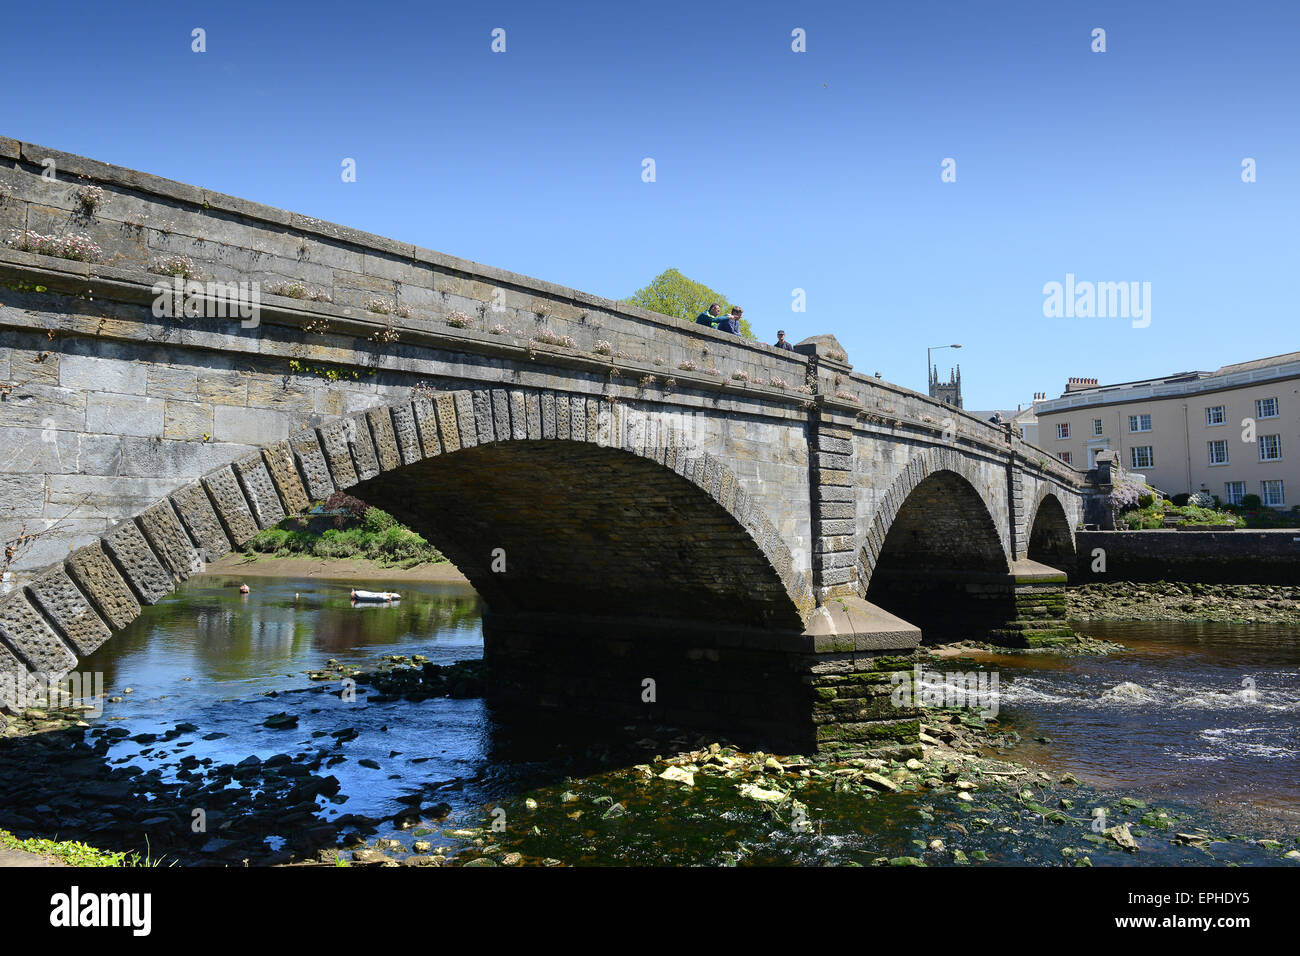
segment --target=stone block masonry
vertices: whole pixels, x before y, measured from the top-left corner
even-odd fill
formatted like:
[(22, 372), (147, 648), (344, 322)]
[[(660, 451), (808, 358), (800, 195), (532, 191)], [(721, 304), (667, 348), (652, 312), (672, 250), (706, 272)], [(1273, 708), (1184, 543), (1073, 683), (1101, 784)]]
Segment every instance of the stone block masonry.
[[(1257, 584), (1294, 584), (1300, 581), (1300, 529), (1238, 529), (1226, 531), (1207, 531), (1168, 529), (1133, 531), (1082, 531), (1077, 534), (1077, 578), (1082, 581), (1163, 581)], [(1100, 557), (1104, 563), (1104, 570), (1093, 570)]]

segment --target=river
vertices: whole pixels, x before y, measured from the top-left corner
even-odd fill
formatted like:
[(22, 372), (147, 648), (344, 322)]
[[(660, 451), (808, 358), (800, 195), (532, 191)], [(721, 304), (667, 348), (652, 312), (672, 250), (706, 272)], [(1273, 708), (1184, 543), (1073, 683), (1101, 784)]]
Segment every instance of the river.
[[(1292, 629), (1260, 626), (1097, 623), (1082, 629), (1128, 647), (1108, 657), (979, 654), (974, 665), (999, 672), (1000, 726), (1021, 736), (1002, 756), (1045, 773), (973, 809), (950, 794), (884, 794), (872, 799), (814, 783), (800, 793), (812, 825), (797, 826), (765, 807), (738, 798), (728, 777), (701, 778), (692, 789), (645, 781), (631, 766), (699, 745), (694, 735), (616, 728), (597, 736), (559, 720), (501, 720), (478, 698), (352, 704), (307, 678), (330, 659), (368, 671), (386, 655), (421, 655), (440, 665), (482, 656), (478, 598), (466, 585), (376, 581), (367, 587), (400, 590), (404, 600), (394, 606), (352, 606), (345, 581), (259, 577), (249, 595), (238, 594), (236, 578), (208, 575), (194, 578), (81, 663), (82, 671), (103, 671), (109, 704), (85, 734), (102, 741), (109, 763), (168, 782), (184, 769), (308, 758), (339, 780), (338, 794), (320, 800), (321, 819), (373, 818), (367, 838), (393, 839), (396, 856), (424, 838), (452, 857), (479, 855), (475, 843), (444, 836), (445, 828), (502, 826), (501, 842), (534, 860), (567, 863), (869, 863), (906, 855), (941, 863), (951, 859), (927, 850), (935, 840), (960, 840), (968, 853), (994, 863), (1062, 863), (1090, 854), (1094, 864), (1234, 862), (1291, 863), (1243, 838), (1215, 844), (1214, 852), (1154, 840), (1139, 857), (1101, 848), (1086, 826), (1088, 806), (1105, 806), (1137, 817), (1160, 810), (1182, 829), (1274, 837), (1293, 849), (1300, 829), (1300, 749), (1295, 728), (1300, 699), (1300, 642)], [(394, 821), (406, 806), (424, 807), (445, 803), (439, 820)], [(193, 854), (219, 853), (229, 841), (219, 834), (196, 838)], [(1043, 805), (1067, 807), (1071, 821), (1054, 825), (1041, 818)], [(299, 718), (292, 730), (269, 729), (264, 720), (282, 711)], [(285, 840), (272, 826), (264, 836), (270, 862)], [(1082, 786), (1064, 789), (1054, 782), (1069, 772)], [(1125, 794), (1139, 809), (1120, 808)]]

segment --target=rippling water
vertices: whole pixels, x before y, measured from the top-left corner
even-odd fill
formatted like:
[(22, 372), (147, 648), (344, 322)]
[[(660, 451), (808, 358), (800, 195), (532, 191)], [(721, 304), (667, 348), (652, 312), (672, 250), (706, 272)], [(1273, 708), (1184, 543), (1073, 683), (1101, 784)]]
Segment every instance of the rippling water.
[(1010, 756), (1044, 767), (1069, 771), (1098, 786), (1130, 788), (1207, 807), (1239, 822), (1295, 824), (1300, 816), (1300, 633), (1290, 626), (1264, 625), (1104, 622), (1081, 626), (1088, 634), (1122, 643), (1128, 649), (1110, 656), (1069, 658), (993, 655), (981, 660), (1000, 671), (1002, 716), (1027, 738)]

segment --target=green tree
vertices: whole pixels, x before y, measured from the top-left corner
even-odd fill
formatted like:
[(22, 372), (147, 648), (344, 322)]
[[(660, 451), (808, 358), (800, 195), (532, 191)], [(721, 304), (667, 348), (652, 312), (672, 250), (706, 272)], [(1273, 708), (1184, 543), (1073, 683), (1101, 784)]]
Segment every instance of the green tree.
[[(714, 302), (719, 302), (723, 315), (729, 312), (731, 305), (726, 296), (685, 276), (673, 267), (661, 273), (646, 286), (622, 301), (654, 312), (693, 321)], [(748, 321), (743, 316), (740, 322), (741, 337), (751, 340), (757, 340)]]

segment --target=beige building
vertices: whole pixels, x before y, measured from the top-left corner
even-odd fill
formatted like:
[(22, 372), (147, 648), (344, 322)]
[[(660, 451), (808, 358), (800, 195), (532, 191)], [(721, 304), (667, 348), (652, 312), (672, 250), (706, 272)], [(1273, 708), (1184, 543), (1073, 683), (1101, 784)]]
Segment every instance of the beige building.
[(1170, 495), (1205, 490), (1227, 503), (1239, 503), (1246, 494), (1257, 494), (1266, 505), (1282, 509), (1300, 503), (1300, 351), (1222, 367), (1212, 372), (1189, 372), (1142, 381), (1103, 386), (1095, 379), (1071, 378), (1059, 399), (1035, 401), (1039, 446), (1078, 468), (1093, 468), (1096, 454), (1103, 449), (1116, 449), (1126, 470), (1143, 474), (1147, 482)]

